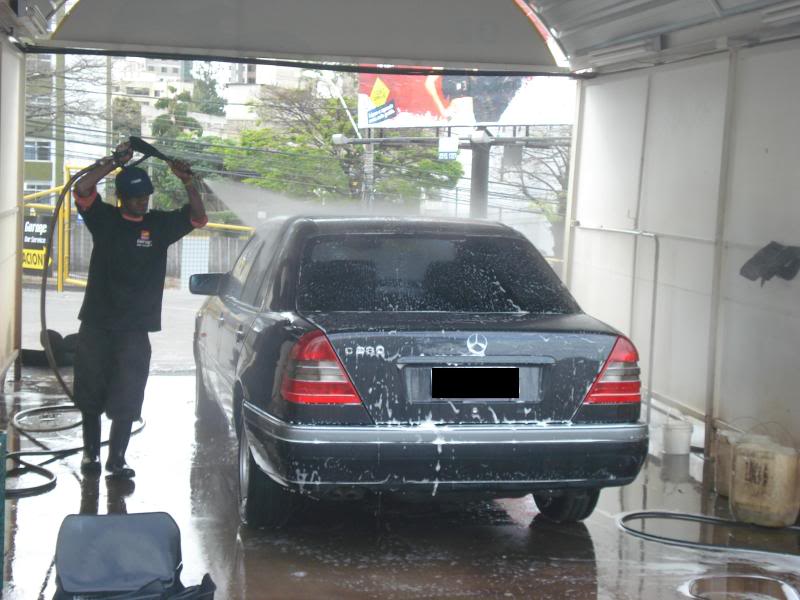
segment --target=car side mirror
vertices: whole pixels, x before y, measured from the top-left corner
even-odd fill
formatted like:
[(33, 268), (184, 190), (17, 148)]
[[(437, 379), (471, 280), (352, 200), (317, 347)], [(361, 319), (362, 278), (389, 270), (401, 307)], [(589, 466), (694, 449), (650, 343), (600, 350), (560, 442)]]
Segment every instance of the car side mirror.
[(195, 274), (190, 276), (189, 283), (189, 289), (192, 294), (213, 296), (218, 295), (222, 289), (227, 277), (227, 273), (206, 273), (204, 274)]

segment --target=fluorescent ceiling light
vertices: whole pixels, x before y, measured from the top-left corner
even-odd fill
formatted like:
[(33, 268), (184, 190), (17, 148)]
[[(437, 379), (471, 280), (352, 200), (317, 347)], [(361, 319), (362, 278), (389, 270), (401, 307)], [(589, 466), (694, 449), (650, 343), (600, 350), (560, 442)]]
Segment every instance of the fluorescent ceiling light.
[(789, 2), (770, 9), (765, 11), (762, 16), (762, 22), (766, 25), (773, 25), (777, 26), (794, 22), (800, 20), (800, 2)]
[(604, 48), (592, 51), (588, 53), (588, 63), (595, 65), (611, 64), (641, 58), (652, 55), (661, 49), (660, 38), (641, 41)]

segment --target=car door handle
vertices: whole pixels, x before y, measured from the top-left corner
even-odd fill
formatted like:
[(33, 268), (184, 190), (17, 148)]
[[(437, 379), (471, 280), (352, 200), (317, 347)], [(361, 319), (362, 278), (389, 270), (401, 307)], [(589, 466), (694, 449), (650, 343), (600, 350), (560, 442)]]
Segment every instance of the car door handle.
[(245, 332), (244, 332), (243, 328), (239, 327), (236, 331), (235, 334), (235, 338), (237, 342), (241, 342), (245, 336)]
[(217, 321), (219, 325), (221, 325), (225, 322), (225, 318), (222, 314), (217, 317)]

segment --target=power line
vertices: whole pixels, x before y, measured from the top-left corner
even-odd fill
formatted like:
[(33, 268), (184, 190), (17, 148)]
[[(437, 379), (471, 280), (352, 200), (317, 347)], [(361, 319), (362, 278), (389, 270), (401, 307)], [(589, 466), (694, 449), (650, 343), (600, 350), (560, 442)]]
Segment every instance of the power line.
[[(62, 87), (41, 85), (37, 82), (35, 86), (37, 90), (30, 95), (39, 96), (44, 96), (44, 93), (39, 94), (39, 90), (46, 91), (63, 91), (66, 93), (73, 93), (77, 95), (85, 94), (108, 95), (106, 91), (82, 89), (73, 89)], [(153, 96), (142, 94), (137, 94), (118, 92), (112, 91), (110, 95), (116, 97), (138, 98), (158, 101), (162, 99), (174, 99), (170, 96)], [(327, 106), (323, 103), (317, 104), (313, 104), (309, 103), (309, 105), (318, 110), (326, 110), (332, 112), (345, 112), (345, 108), (340, 106)], [(269, 101), (258, 98), (253, 101), (260, 105), (281, 108), (286, 108), (292, 105)], [(220, 96), (226, 106), (251, 106), (256, 109), (258, 107), (253, 103), (242, 103), (230, 102)], [(356, 111), (358, 107), (348, 106), (346, 110)], [(189, 104), (194, 100), (188, 100)], [(130, 82), (129, 83), (134, 84), (137, 82)]]
[[(283, 152), (260, 147), (250, 147), (208, 143), (192, 140), (185, 140), (173, 138), (168, 138), (162, 141), (189, 146), (198, 146), (248, 152), (257, 152), (269, 155), (284, 156), (292, 160), (312, 160), (316, 162), (323, 160), (329, 160), (337, 164), (341, 161), (333, 156)], [(377, 165), (390, 169), (409, 172), (397, 177), (415, 181), (412, 176), (414, 172), (421, 174), (428, 174), (432, 172), (410, 166), (376, 161)], [(531, 185), (523, 185), (505, 181), (489, 180), (490, 184), (505, 186), (522, 190), (528, 190), (539, 191), (546, 194), (553, 194), (552, 190)], [(93, 132), (105, 134), (103, 130), (68, 125), (64, 128), (81, 132)], [(184, 150), (181, 155), (185, 157), (192, 156), (200, 160), (210, 160), (208, 155)], [(65, 141), (87, 145), (101, 146), (94, 143), (65, 139)], [(470, 177), (461, 176), (460, 180), (469, 181)], [(224, 161), (225, 155), (215, 154)], [(283, 169), (292, 169), (284, 164)], [(150, 137), (146, 139), (158, 140), (158, 138)], [(301, 170), (301, 166), (294, 169)], [(56, 139), (55, 136), (48, 139)]]
[[(307, 175), (308, 171), (301, 171), (288, 169), (284, 166), (272, 166), (265, 163), (263, 166), (274, 174), (279, 174), (283, 180), (304, 185), (311, 188), (319, 188), (341, 192), (345, 195), (348, 188), (347, 183), (343, 183), (341, 187), (332, 186), (312, 180), (304, 179), (299, 179), (295, 177)], [(201, 165), (197, 165), (193, 167), (196, 172), (221, 176), (233, 179), (249, 179), (253, 180), (264, 179), (265, 174), (261, 172), (226, 170), (215, 169)], [(537, 200), (522, 197), (518, 194), (508, 193), (495, 190), (490, 192), (490, 198), (503, 199), (514, 201), (536, 201), (540, 203), (545, 202), (558, 205), (558, 201), (541, 199)], [(94, 160), (97, 155), (72, 151), (67, 158), (79, 158), (87, 160)], [(162, 171), (168, 169), (167, 165), (157, 162), (150, 165), (151, 169)], [(446, 188), (439, 188), (436, 193), (440, 194), (451, 193), (457, 199), (457, 191)], [(414, 183), (418, 183), (417, 179), (409, 177), (397, 177)], [(89, 142), (70, 142), (85, 145), (95, 145)], [(376, 191), (377, 194), (392, 196), (391, 193)], [(376, 183), (387, 180), (384, 176), (376, 179)], [(511, 206), (505, 205), (497, 207), (511, 209)]]
[[(519, 201), (519, 196), (512, 196), (494, 193), (489, 193), (489, 199), (488, 208), (521, 213), (542, 215), (544, 211), (501, 204), (492, 204), (490, 199), (506, 198)], [(338, 193), (341, 197), (349, 200), (350, 196), (346, 193), (346, 187), (341, 188), (327, 185), (312, 181), (289, 178), (284, 177), (284, 180), (299, 184), (310, 189), (324, 189)], [(216, 170), (200, 166), (196, 168), (196, 172), (223, 176), (230, 179), (241, 178), (254, 178), (247, 173)], [(425, 199), (429, 201), (439, 201), (444, 203), (461, 204), (453, 190), (442, 189), (438, 193), (438, 197)], [(398, 196), (379, 191), (377, 195), (384, 198), (392, 198)], [(167, 169), (166, 165), (155, 163), (150, 166), (156, 169)], [(87, 154), (73, 153), (74, 156), (90, 159), (95, 158)], [(463, 204), (469, 205), (468, 199)]]

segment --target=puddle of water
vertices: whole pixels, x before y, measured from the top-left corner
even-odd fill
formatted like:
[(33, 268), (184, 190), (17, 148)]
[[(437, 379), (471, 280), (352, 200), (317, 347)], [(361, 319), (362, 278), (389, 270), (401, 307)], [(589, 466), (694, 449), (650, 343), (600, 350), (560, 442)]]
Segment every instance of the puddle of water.
[(787, 583), (777, 579), (761, 576), (747, 575), (739, 576), (717, 576), (697, 578), (683, 585), (679, 590), (683, 595), (694, 600), (800, 600), (800, 595), (796, 589)]

